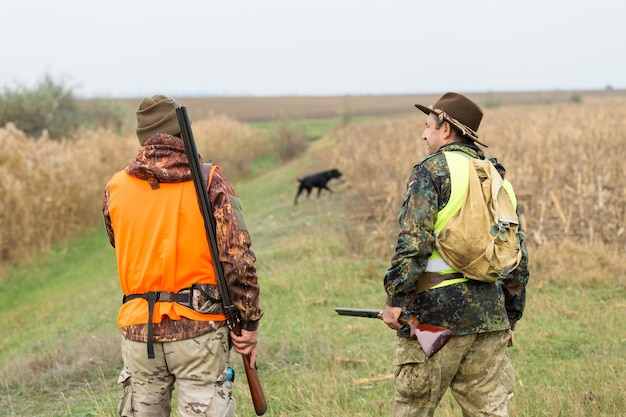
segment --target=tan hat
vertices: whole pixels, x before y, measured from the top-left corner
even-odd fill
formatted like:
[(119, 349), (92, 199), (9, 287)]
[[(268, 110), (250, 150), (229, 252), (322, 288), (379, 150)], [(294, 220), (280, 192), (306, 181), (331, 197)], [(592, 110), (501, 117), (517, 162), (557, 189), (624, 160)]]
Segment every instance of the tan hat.
[(163, 133), (173, 135), (180, 133), (180, 128), (175, 109), (181, 106), (177, 101), (163, 95), (156, 95), (142, 100), (136, 113), (137, 119), (137, 126), (136, 131), (140, 144), (143, 146), (146, 140), (157, 133)]
[(467, 136), (482, 146), (487, 147), (487, 145), (479, 141), (477, 131), (483, 116), (481, 108), (475, 103), (466, 97), (458, 93), (448, 92), (441, 97), (433, 106), (427, 106), (415, 104), (416, 107), (426, 114), (434, 113), (440, 120), (446, 120), (460, 130), (463, 136)]

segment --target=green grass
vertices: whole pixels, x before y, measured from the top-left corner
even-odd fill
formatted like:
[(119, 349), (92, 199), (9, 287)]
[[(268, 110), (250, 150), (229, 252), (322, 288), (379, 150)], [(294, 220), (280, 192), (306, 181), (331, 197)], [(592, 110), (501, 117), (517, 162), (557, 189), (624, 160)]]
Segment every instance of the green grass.
[[(532, 409), (548, 410), (556, 406), (559, 412), (553, 415), (571, 416), (621, 416), (626, 411), (626, 398), (624, 394), (626, 383), (624, 378), (626, 345), (623, 332), (624, 302), (626, 295), (624, 288), (612, 287), (609, 281), (605, 286), (592, 289), (550, 286), (539, 289), (530, 289), (527, 317), (520, 322), (517, 341), (519, 346), (512, 350), (512, 357), (516, 367), (520, 389), (517, 395), (528, 397), (516, 402), (518, 406), (523, 405), (520, 415), (543, 415)], [(586, 271), (577, 271), (582, 275)]]
[[(302, 126), (308, 139), (313, 140), (319, 139), (327, 135), (329, 132), (345, 123), (362, 123), (382, 118), (377, 116), (360, 116), (358, 117), (349, 117), (345, 118), (339, 117), (311, 119), (298, 119), (294, 121)], [(261, 129), (271, 131), (277, 124), (284, 123), (284, 121), (265, 121), (261, 122), (251, 122), (250, 125)]]
[[(306, 157), (236, 185), (251, 231), (261, 287), (261, 304), (265, 312), (260, 331), (258, 370), (269, 405), (267, 416), (390, 416), (393, 402), (392, 361), (395, 337), (379, 320), (336, 316), (334, 307), (382, 308), (385, 298), (381, 280), (389, 259), (359, 259), (350, 252), (346, 228), (352, 227), (342, 203), (346, 190), (338, 183), (333, 194), (293, 203), (298, 168), (311, 162)], [(120, 391), (116, 382), (121, 363), (116, 319), (121, 297), (117, 281), (114, 252), (101, 226), (41, 256), (31, 263), (8, 268), (0, 284), (0, 408), (6, 416), (114, 416)], [(511, 416), (625, 416), (626, 337), (624, 333), (625, 289), (610, 279), (580, 286), (587, 271), (577, 267), (573, 258), (568, 267), (546, 283), (541, 279), (546, 270), (536, 265), (529, 288), (527, 311), (516, 332), (516, 346), (510, 350), (517, 375), (517, 390), (511, 405)], [(254, 416), (240, 358), (233, 353), (234, 366), (239, 375), (235, 388), (239, 416)], [(452, 399), (447, 395), (436, 415), (440, 417), (462, 415)], [(549, 254), (534, 250), (531, 255), (545, 259)]]

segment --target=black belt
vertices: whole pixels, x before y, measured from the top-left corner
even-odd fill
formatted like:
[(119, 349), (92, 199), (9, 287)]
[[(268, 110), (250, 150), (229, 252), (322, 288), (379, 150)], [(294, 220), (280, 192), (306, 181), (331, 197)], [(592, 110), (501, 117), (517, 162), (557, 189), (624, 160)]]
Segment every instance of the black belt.
[(123, 303), (136, 299), (141, 298), (148, 301), (148, 329), (147, 344), (148, 358), (152, 359), (155, 358), (153, 344), (153, 324), (152, 320), (155, 302), (175, 302), (186, 305), (190, 305), (191, 292), (181, 294), (168, 292), (156, 291), (140, 294), (136, 294), (124, 295), (123, 299)]

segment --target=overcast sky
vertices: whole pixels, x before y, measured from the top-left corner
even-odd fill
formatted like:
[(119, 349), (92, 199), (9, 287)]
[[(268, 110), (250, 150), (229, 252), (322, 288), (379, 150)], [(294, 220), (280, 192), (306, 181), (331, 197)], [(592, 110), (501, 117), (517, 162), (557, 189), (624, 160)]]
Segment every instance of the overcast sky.
[(536, 90), (564, 90), (626, 88), (626, 3), (622, 0), (521, 0), (449, 0), (444, 2), (416, 0), (232, 0), (116, 0), (100, 1), (78, 0), (3, 0), (0, 10), (0, 87), (34, 86), (47, 75), (73, 89), (81, 97), (138, 97), (161, 93), (177, 96), (200, 95), (242, 95), (246, 96), (402, 94)]

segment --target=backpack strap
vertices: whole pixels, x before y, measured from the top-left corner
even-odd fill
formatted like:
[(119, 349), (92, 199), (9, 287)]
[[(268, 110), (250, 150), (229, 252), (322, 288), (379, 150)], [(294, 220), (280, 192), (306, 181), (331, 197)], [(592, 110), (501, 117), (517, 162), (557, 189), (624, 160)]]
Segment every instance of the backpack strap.
[(216, 166), (211, 163), (202, 163), (201, 168), (202, 174), (205, 179), (207, 182), (207, 190), (211, 182), (213, 173), (217, 166)]

